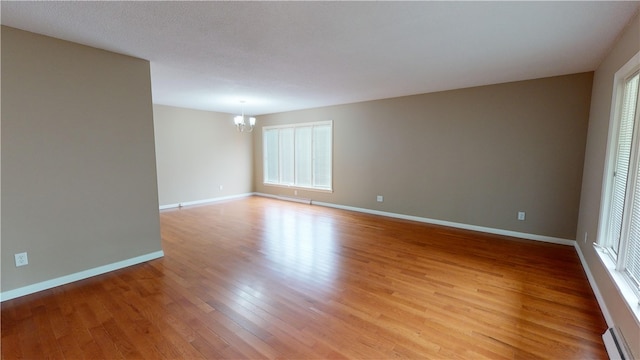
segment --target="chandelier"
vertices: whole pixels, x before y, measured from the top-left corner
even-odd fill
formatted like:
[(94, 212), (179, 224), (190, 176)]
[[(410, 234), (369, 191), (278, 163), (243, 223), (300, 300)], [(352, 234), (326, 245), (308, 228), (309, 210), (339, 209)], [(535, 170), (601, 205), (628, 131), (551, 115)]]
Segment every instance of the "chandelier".
[[(244, 111), (244, 105), (245, 101), (241, 101), (242, 107), (241, 105), (242, 115), (238, 115), (234, 117), (234, 123), (236, 126), (238, 131), (241, 132), (252, 132), (254, 128), (256, 122), (256, 118), (255, 117), (251, 117), (245, 118)], [(247, 122), (248, 119), (248, 124)]]

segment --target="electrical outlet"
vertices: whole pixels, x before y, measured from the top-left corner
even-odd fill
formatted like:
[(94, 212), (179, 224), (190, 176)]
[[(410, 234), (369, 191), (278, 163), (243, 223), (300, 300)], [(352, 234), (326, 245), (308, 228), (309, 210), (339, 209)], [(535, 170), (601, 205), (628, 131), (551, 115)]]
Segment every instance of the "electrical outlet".
[(298, 195), (298, 191), (296, 190), (294, 190), (294, 195), (298, 196), (296, 195)]
[(15, 254), (15, 261), (16, 267), (18, 267), (28, 265), (28, 257), (26, 252), (21, 253)]
[(517, 217), (518, 220), (520, 221), (524, 221), (526, 215), (524, 211), (519, 211)]
[(223, 185), (219, 185), (219, 190), (223, 190)]
[(381, 195), (377, 195), (377, 199), (376, 197), (377, 202), (383, 202), (383, 196)]

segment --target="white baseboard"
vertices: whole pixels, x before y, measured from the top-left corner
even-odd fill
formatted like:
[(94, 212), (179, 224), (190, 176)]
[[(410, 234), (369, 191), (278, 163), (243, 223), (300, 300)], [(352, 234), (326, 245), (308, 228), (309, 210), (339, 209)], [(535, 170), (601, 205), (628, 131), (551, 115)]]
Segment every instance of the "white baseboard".
[(211, 203), (228, 200), (252, 196), (255, 193), (242, 193), (244, 194), (239, 194), (221, 197), (205, 199), (201, 200), (190, 201), (172, 204), (160, 205), (159, 208), (161, 210), (196, 205)]
[(431, 224), (463, 229), (494, 234), (520, 238), (571, 246), (575, 245), (575, 240), (566, 239), (546, 236), (492, 228), (453, 222), (427, 218), (388, 212), (368, 209), (322, 202), (312, 201), (312, 205), (317, 205), (353, 211), (396, 218)]
[(0, 293), (0, 302), (9, 300), (41, 291), (99, 275), (113, 271), (159, 258), (164, 257), (164, 252), (161, 250), (155, 252), (139, 256), (125, 260), (90, 269), (64, 276), (34, 284)]
[(600, 291), (588, 265), (580, 247), (576, 242), (574, 246), (579, 257), (583, 268), (586, 274), (591, 287), (594, 292), (595, 296), (608, 327), (614, 327), (614, 322), (612, 317), (607, 307), (602, 294)]
[[(586, 274), (591, 287), (593, 290), (601, 310), (609, 327), (614, 327), (613, 319), (607, 307), (603, 297), (588, 266), (580, 247), (575, 240), (565, 239), (511, 231), (458, 223), (407, 215), (368, 209), (315, 201), (311, 201), (312, 205), (317, 205), (371, 214), (384, 216), (420, 222), (482, 232), (521, 238), (526, 239), (553, 243), (572, 246), (576, 249), (583, 268)], [(268, 197), (277, 198), (277, 196), (267, 194), (257, 193), (254, 195)]]

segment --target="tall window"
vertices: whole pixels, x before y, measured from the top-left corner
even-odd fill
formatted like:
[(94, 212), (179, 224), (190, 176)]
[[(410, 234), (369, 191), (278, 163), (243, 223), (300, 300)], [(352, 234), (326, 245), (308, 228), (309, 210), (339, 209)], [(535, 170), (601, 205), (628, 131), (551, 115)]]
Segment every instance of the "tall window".
[(269, 126), (263, 127), (264, 179), (264, 184), (290, 186), (330, 191), (332, 187), (332, 121), (296, 124), (280, 126)]
[(640, 297), (640, 146), (639, 95), (640, 73), (639, 54), (616, 74), (612, 112), (611, 138), (609, 142), (609, 161), (605, 181), (605, 201), (604, 230), (599, 240), (600, 245), (605, 248), (616, 264), (616, 270), (622, 273), (636, 294)]

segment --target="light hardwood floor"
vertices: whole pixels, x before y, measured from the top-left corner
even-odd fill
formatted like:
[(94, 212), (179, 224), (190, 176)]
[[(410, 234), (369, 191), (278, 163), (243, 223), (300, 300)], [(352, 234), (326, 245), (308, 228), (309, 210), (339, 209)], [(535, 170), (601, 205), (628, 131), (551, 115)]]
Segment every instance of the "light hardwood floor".
[(144, 358), (307, 359), (311, 358), (512, 359), (603, 359), (607, 357), (600, 337), (607, 327), (573, 247), (521, 240), (327, 208), (255, 197), (245, 199), (161, 212), (164, 258), (2, 303), (1, 318), (2, 359), (31, 358), (89, 359)]

